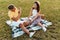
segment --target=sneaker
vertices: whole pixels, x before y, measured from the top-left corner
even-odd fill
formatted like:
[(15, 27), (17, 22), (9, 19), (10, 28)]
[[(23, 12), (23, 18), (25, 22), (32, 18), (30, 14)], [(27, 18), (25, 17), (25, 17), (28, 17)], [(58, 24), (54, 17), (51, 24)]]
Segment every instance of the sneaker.
[(35, 32), (31, 32), (29, 36), (30, 37), (32, 37), (33, 36)]
[(47, 29), (44, 27), (42, 27), (42, 28), (45, 33)]
[(48, 26), (53, 25), (51, 24), (53, 23), (49, 22), (45, 24)]
[(43, 24), (44, 27), (49, 27), (47, 25)]

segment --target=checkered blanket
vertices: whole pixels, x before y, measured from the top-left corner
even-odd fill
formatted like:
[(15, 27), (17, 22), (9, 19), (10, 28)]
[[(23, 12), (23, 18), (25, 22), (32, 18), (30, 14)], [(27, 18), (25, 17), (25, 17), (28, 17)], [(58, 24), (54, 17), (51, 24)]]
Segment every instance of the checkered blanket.
[[(12, 36), (13, 38), (23, 35), (25, 33), (24, 30), (23, 32), (21, 28), (14, 26), (12, 26), (7, 23), (9, 20), (7, 20), (6, 23), (11, 27), (12, 31)], [(30, 25), (26, 27), (28, 30), (40, 30), (41, 28), (42, 27), (36, 26), (31, 27)], [(43, 20), (42, 18), (42, 23), (48, 27), (48, 26), (52, 25), (52, 23), (46, 20)], [(21, 20), (22, 20), (22, 19), (21, 18)]]

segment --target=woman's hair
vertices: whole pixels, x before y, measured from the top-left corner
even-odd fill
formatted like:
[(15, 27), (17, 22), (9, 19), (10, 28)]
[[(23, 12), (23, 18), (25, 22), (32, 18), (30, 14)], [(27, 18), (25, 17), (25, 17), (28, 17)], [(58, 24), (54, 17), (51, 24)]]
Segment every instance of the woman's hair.
[(40, 9), (39, 4), (38, 2), (34, 2), (37, 6), (36, 10), (37, 8), (37, 12), (39, 12)]

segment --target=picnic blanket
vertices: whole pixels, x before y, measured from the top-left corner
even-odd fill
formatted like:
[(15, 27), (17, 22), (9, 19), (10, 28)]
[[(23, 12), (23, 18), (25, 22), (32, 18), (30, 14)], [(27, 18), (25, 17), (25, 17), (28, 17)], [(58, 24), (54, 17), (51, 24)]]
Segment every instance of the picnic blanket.
[[(11, 27), (12, 31), (12, 37), (14, 38), (22, 35), (26, 32), (22, 31), (22, 29), (21, 28), (14, 26), (10, 24), (7, 23), (10, 23), (10, 20), (7, 20), (6, 23)], [(33, 26), (31, 27), (30, 25), (26, 27), (28, 30), (40, 30), (42, 28), (38, 26)], [(52, 22), (50, 22), (46, 20), (42, 19), (42, 23), (48, 27), (48, 26), (52, 25)], [(22, 21), (27, 18), (22, 18), (20, 20)]]

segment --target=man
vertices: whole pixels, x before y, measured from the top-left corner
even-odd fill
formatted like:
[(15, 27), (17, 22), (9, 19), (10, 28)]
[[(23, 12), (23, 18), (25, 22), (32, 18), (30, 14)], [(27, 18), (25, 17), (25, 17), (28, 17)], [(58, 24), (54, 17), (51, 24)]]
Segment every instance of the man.
[(32, 37), (35, 32), (29, 32), (28, 28), (27, 30), (25, 26), (29, 25), (28, 24), (28, 22), (22, 21), (20, 19), (21, 13), (21, 9), (17, 9), (14, 5), (9, 5), (8, 8), (9, 10), (8, 15), (11, 21), (11, 24), (16, 26), (22, 28), (22, 30), (26, 33), (31, 37)]

